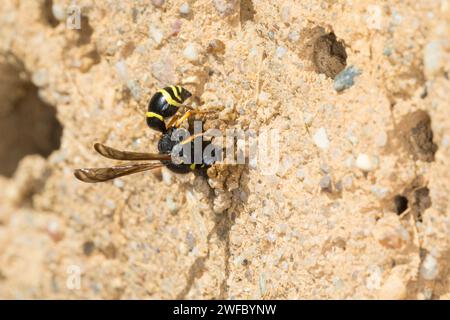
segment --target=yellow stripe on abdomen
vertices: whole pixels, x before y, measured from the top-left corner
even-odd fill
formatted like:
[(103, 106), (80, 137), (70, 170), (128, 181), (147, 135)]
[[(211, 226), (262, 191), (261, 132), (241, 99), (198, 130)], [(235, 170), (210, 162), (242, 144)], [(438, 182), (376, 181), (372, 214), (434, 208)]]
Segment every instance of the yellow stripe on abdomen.
[(164, 118), (159, 114), (152, 112), (148, 112), (146, 113), (146, 117), (148, 117), (149, 118), (154, 117), (162, 121), (164, 121)]
[(176, 98), (180, 101), (181, 101), (181, 97), (180, 97), (176, 87), (175, 86), (171, 86), (171, 88)]
[(169, 92), (168, 93), (165, 89), (161, 89), (157, 91), (160, 92), (164, 96), (166, 100), (169, 104), (177, 107), (181, 106), (181, 104), (174, 99), (172, 97)]

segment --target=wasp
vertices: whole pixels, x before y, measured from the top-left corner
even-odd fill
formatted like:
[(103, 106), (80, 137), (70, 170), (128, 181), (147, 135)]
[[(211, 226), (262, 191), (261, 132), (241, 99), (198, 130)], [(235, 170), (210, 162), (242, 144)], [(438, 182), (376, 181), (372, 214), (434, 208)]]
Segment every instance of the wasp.
[[(215, 157), (208, 159), (202, 159), (202, 163), (194, 163), (194, 140), (202, 136), (204, 132), (183, 139), (181, 135), (179, 138), (174, 139), (173, 134), (181, 125), (186, 120), (192, 115), (204, 113), (183, 104), (192, 94), (187, 90), (180, 86), (171, 86), (159, 90), (154, 94), (150, 100), (146, 117), (147, 124), (150, 128), (163, 133), (158, 142), (158, 153), (135, 152), (118, 150), (100, 143), (94, 143), (94, 149), (101, 155), (110, 159), (126, 161), (159, 161), (157, 162), (141, 162), (110, 167), (100, 168), (88, 168), (76, 169), (74, 172), (75, 177), (81, 181), (90, 183), (107, 181), (119, 177), (158, 168), (165, 166), (171, 171), (182, 174), (194, 171), (204, 173), (206, 169), (215, 162)], [(191, 161), (178, 163), (172, 161), (172, 152), (176, 145), (185, 145), (190, 143), (191, 155)], [(202, 149), (206, 148), (211, 142), (202, 139)], [(187, 110), (181, 116), (178, 112), (182, 108)], [(165, 123), (167, 118), (171, 118), (167, 124)], [(182, 148), (179, 155), (182, 156)]]

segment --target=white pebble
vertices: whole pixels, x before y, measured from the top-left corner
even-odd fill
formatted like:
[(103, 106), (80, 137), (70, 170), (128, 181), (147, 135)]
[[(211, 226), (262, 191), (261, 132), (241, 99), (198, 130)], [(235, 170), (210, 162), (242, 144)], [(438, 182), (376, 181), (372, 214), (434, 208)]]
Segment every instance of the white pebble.
[(124, 60), (120, 60), (116, 63), (115, 67), (118, 74), (121, 79), (121, 80), (126, 82), (128, 79), (128, 74), (127, 67)]
[(438, 263), (436, 259), (433, 255), (429, 254), (428, 254), (424, 260), (421, 267), (420, 272), (421, 276), (425, 279), (428, 280), (432, 280), (436, 278), (438, 274)]
[(296, 31), (290, 31), (288, 35), (288, 39), (292, 42), (297, 42), (300, 38), (300, 34)]
[(387, 198), (386, 197), (389, 193), (389, 189), (385, 187), (379, 187), (375, 185), (374, 184), (371, 188), (372, 193), (378, 198), (381, 199)]
[(353, 180), (351, 176), (345, 176), (342, 181), (342, 183), (343, 187), (347, 189), (351, 188), (353, 184)]
[(185, 57), (187, 59), (192, 62), (193, 62), (197, 61), (198, 57), (198, 50), (196, 45), (192, 43), (189, 43), (186, 47), (183, 52), (183, 54)]
[(60, 226), (58, 222), (59, 221), (53, 220), (49, 222), (47, 228), (49, 232), (49, 233), (56, 234), (59, 232)]
[(107, 207), (111, 210), (112, 210), (116, 209), (116, 205), (113, 200), (109, 199), (108, 199), (104, 201), (106, 202), (105, 203), (106, 207)]
[(316, 146), (324, 150), (328, 149), (329, 147), (329, 140), (325, 128), (321, 127), (316, 132), (313, 137), (313, 140)]
[(45, 86), (48, 82), (48, 77), (47, 70), (43, 69), (40, 69), (33, 73), (32, 77), (31, 81), (32, 79), (33, 84), (39, 87)]
[(190, 7), (188, 3), (184, 3), (180, 6), (179, 10), (180, 14), (187, 15), (190, 13)]
[(387, 141), (387, 135), (385, 131), (381, 131), (376, 137), (375, 140), (376, 145), (380, 147), (384, 147), (386, 145)]
[(303, 121), (306, 126), (307, 126), (311, 125), (314, 118), (314, 115), (313, 114), (308, 112), (304, 112), (303, 115)]
[(291, 7), (287, 6), (286, 6), (282, 8), (281, 15), (281, 19), (284, 21), (282, 22), (288, 23), (290, 21), (291, 15)]
[(263, 103), (267, 103), (269, 100), (271, 96), (270, 93), (263, 91), (262, 90), (258, 97), (258, 100)]
[(233, 0), (214, 0), (214, 5), (216, 9), (222, 17), (227, 16), (228, 16), (235, 13), (238, 9), (240, 2), (241, 1)]
[(296, 175), (300, 180), (304, 180), (305, 176), (305, 171), (301, 168), (299, 168), (296, 173)]
[(132, 95), (135, 100), (139, 100), (140, 98), (141, 90), (139, 84), (136, 80), (128, 80), (126, 84)]
[(158, 28), (151, 26), (149, 30), (150, 35), (152, 39), (153, 39), (157, 46), (161, 44), (164, 37), (164, 35), (162, 31)]
[(354, 156), (349, 156), (349, 158), (348, 156), (344, 162), (347, 168), (352, 168), (354, 165), (354, 161), (355, 161), (353, 157)]
[(424, 67), (426, 76), (430, 78), (439, 74), (443, 67), (445, 63), (443, 57), (443, 49), (440, 41), (431, 41), (425, 46), (424, 53)]
[(286, 53), (287, 52), (287, 48), (282, 46), (280, 46), (276, 48), (276, 54), (277, 58), (282, 58)]
[(382, 29), (382, 20), (383, 18), (382, 13), (382, 9), (380, 6), (376, 5), (369, 5), (367, 9), (368, 15), (367, 19), (366, 17), (366, 22), (367, 26), (369, 29), (380, 30)]
[(274, 233), (270, 232), (267, 234), (267, 240), (270, 242), (275, 242), (277, 237), (276, 236)]
[(172, 175), (170, 171), (165, 168), (163, 168), (162, 173), (162, 178), (163, 182), (167, 185), (171, 185), (172, 181)]
[(121, 179), (115, 179), (113, 183), (116, 187), (121, 188), (123, 188), (125, 184), (123, 180)]
[(376, 266), (370, 266), (369, 276), (366, 279), (366, 285), (367, 289), (372, 290), (376, 290), (380, 288), (382, 277), (382, 273), (380, 267)]
[(58, 4), (53, 4), (51, 10), (52, 8), (52, 13), (55, 18), (60, 21), (61, 21), (65, 20), (66, 16), (66, 13), (64, 7)]
[(331, 187), (331, 177), (328, 175), (324, 175), (326, 176), (322, 177), (319, 183), (321, 189), (330, 189)]
[(253, 169), (255, 169), (257, 166), (257, 157), (255, 156), (251, 156), (249, 159), (249, 167)]
[(372, 157), (366, 154), (362, 153), (360, 154), (359, 154), (356, 160), (356, 165), (360, 170), (368, 172), (369, 171), (371, 171), (375, 169), (375, 164)]
[(378, 298), (385, 300), (387, 299), (392, 300), (397, 300), (404, 299), (407, 293), (407, 289), (403, 279), (398, 274), (391, 274), (380, 289)]
[(166, 198), (166, 204), (168, 208), (171, 213), (176, 213), (179, 209), (178, 205), (175, 203), (171, 195)]

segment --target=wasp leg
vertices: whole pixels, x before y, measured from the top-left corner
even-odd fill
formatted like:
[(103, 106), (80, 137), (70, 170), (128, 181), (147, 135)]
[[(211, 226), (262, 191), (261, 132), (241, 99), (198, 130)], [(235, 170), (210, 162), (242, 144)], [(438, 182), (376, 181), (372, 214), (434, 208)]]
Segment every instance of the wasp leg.
[(195, 134), (181, 141), (180, 144), (181, 145), (192, 142), (194, 140), (197, 138), (202, 136), (205, 135), (205, 132), (200, 132), (202, 133)]
[(172, 125), (173, 127), (177, 128), (186, 120), (191, 116), (194, 115), (198, 115), (210, 113), (213, 111), (202, 111), (191, 109), (193, 110), (188, 110), (188, 111), (184, 113), (182, 117), (178, 119), (176, 119)]
[(177, 113), (172, 117), (167, 125), (166, 124), (166, 129), (169, 129), (173, 127), (175, 123), (179, 118), (180, 111), (182, 108), (184, 112), (184, 108), (185, 109), (193, 110), (193, 108), (187, 105), (181, 105), (177, 111)]

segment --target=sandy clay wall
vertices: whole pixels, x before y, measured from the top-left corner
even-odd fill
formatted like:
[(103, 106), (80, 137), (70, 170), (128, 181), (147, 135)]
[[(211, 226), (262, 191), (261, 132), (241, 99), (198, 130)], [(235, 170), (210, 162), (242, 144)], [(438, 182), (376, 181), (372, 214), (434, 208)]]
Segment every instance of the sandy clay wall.
[[(450, 0), (369, 1), (157, 0), (95, 1), (81, 0), (3, 0), (0, 12), (0, 298), (221, 298), (228, 299), (251, 298), (339, 298), (450, 299), (449, 195), (450, 189), (450, 80)], [(195, 95), (189, 102), (196, 108), (212, 111), (202, 116), (206, 128), (236, 128), (254, 132), (232, 143), (253, 143), (260, 130), (276, 129), (279, 133), (280, 160), (278, 170), (269, 176), (253, 160), (244, 165), (216, 165), (208, 170), (208, 177), (174, 174), (166, 169), (147, 172), (101, 184), (85, 184), (73, 178), (73, 168), (110, 165), (116, 162), (98, 156), (91, 146), (98, 141), (121, 149), (154, 152), (160, 134), (147, 128), (144, 116), (149, 98), (160, 86), (180, 83)], [(73, 28), (79, 8), (79, 29)]]

